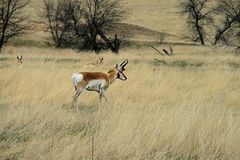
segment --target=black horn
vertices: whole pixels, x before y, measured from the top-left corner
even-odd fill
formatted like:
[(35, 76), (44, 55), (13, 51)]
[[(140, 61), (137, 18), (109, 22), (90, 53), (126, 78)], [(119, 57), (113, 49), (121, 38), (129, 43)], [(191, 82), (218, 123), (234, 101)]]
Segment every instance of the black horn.
[(128, 64), (128, 60), (127, 59), (119, 65), (121, 66), (119, 67), (123, 67), (127, 65)]

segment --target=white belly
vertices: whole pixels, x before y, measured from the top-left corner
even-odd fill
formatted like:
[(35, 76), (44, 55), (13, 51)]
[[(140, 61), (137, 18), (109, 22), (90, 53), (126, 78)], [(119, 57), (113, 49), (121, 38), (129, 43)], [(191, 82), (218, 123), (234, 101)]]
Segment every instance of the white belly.
[(87, 86), (86, 85), (86, 90), (91, 91), (99, 91), (99, 88), (103, 88), (104, 87), (106, 82), (104, 81), (106, 80), (91, 80)]

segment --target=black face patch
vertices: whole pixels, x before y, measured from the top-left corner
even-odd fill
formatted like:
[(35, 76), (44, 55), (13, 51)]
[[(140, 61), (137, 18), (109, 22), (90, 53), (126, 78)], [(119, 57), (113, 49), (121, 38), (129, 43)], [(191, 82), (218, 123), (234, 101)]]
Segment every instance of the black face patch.
[(117, 79), (120, 79), (120, 75), (121, 74), (117, 73)]
[(117, 78), (124, 81), (128, 79), (127, 78), (124, 74), (124, 73), (119, 71), (117, 75)]

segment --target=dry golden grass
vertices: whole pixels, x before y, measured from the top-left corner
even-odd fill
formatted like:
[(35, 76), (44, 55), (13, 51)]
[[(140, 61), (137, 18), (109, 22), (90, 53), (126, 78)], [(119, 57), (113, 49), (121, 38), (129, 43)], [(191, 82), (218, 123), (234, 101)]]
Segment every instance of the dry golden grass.
[[(91, 159), (92, 145), (92, 140), (94, 136), (94, 159), (132, 159), (196, 160), (231, 159), (236, 160), (240, 159), (240, 97), (240, 57), (231, 54), (231, 48), (218, 48), (194, 46), (174, 46), (175, 55), (171, 57), (162, 57), (153, 50), (148, 48), (144, 48), (124, 49), (119, 56), (103, 52), (104, 64), (98, 67), (88, 66), (90, 62), (95, 62), (98, 56), (92, 53), (81, 53), (77, 54), (70, 50), (60, 50), (29, 47), (30, 46), (47, 47), (50, 35), (42, 30), (44, 24), (41, 16), (43, 1), (32, 0), (26, 11), (29, 24), (34, 24), (33, 31), (23, 37), (15, 40), (14, 45), (27, 47), (6, 47), (0, 57), (0, 159), (61, 159), (65, 160), (72, 159)], [(126, 23), (146, 27), (152, 30), (169, 33), (173, 35), (181, 35), (184, 21), (177, 13), (177, 0), (166, 1), (162, 0), (125, 0), (125, 4), (129, 9), (130, 15), (123, 21)], [(130, 60), (126, 72), (128, 80), (124, 82), (117, 80), (106, 92), (109, 103), (104, 102), (100, 108), (98, 96), (95, 92), (85, 92), (79, 98), (80, 113), (70, 106), (74, 90), (70, 80), (71, 74), (78, 71), (101, 71), (106, 72), (119, 62), (126, 58)], [(144, 27), (137, 30), (132, 25), (133, 40), (148, 41), (158, 41), (156, 32), (147, 31), (143, 34)], [(176, 37), (168, 36), (164, 42), (182, 42)], [(16, 56), (23, 55), (25, 62), (18, 66)], [(168, 64), (163, 64), (154, 62), (155, 57)], [(168, 46), (160, 46), (159, 48), (168, 48)]]
[[(8, 47), (0, 57), (0, 159), (91, 159), (92, 143), (92, 136), (95, 140), (94, 153), (95, 159), (174, 159), (182, 160), (211, 159), (240, 159), (240, 107), (240, 101), (239, 97), (240, 89), (240, 58), (229, 53), (229, 49), (221, 49), (198, 47), (175, 46), (175, 55), (171, 57), (162, 57), (149, 48), (123, 50), (121, 54), (117, 56), (109, 53), (104, 53), (104, 64), (97, 68), (87, 68), (83, 66), (97, 59), (98, 55), (86, 53), (76, 54), (70, 50), (41, 49), (33, 48), (18, 48)], [(74, 90), (70, 80), (71, 73), (78, 71), (107, 71), (120, 61), (127, 58), (129, 59), (126, 73), (128, 80), (124, 82), (117, 80), (106, 92), (109, 103), (104, 102), (100, 108), (98, 96), (95, 92), (84, 92), (79, 99), (80, 113), (71, 107), (71, 100)], [(23, 66), (17, 64), (16, 56), (21, 54), (24, 58)], [(153, 64), (153, 58), (164, 60), (168, 65)]]

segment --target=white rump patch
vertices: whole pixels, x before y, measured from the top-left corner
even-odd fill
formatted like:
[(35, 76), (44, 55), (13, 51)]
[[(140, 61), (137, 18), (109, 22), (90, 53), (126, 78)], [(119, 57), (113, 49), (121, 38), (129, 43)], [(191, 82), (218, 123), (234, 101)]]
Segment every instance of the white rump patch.
[(83, 79), (83, 75), (82, 74), (74, 73), (71, 78), (72, 82), (75, 88), (76, 87), (77, 87), (78, 82), (82, 81)]

